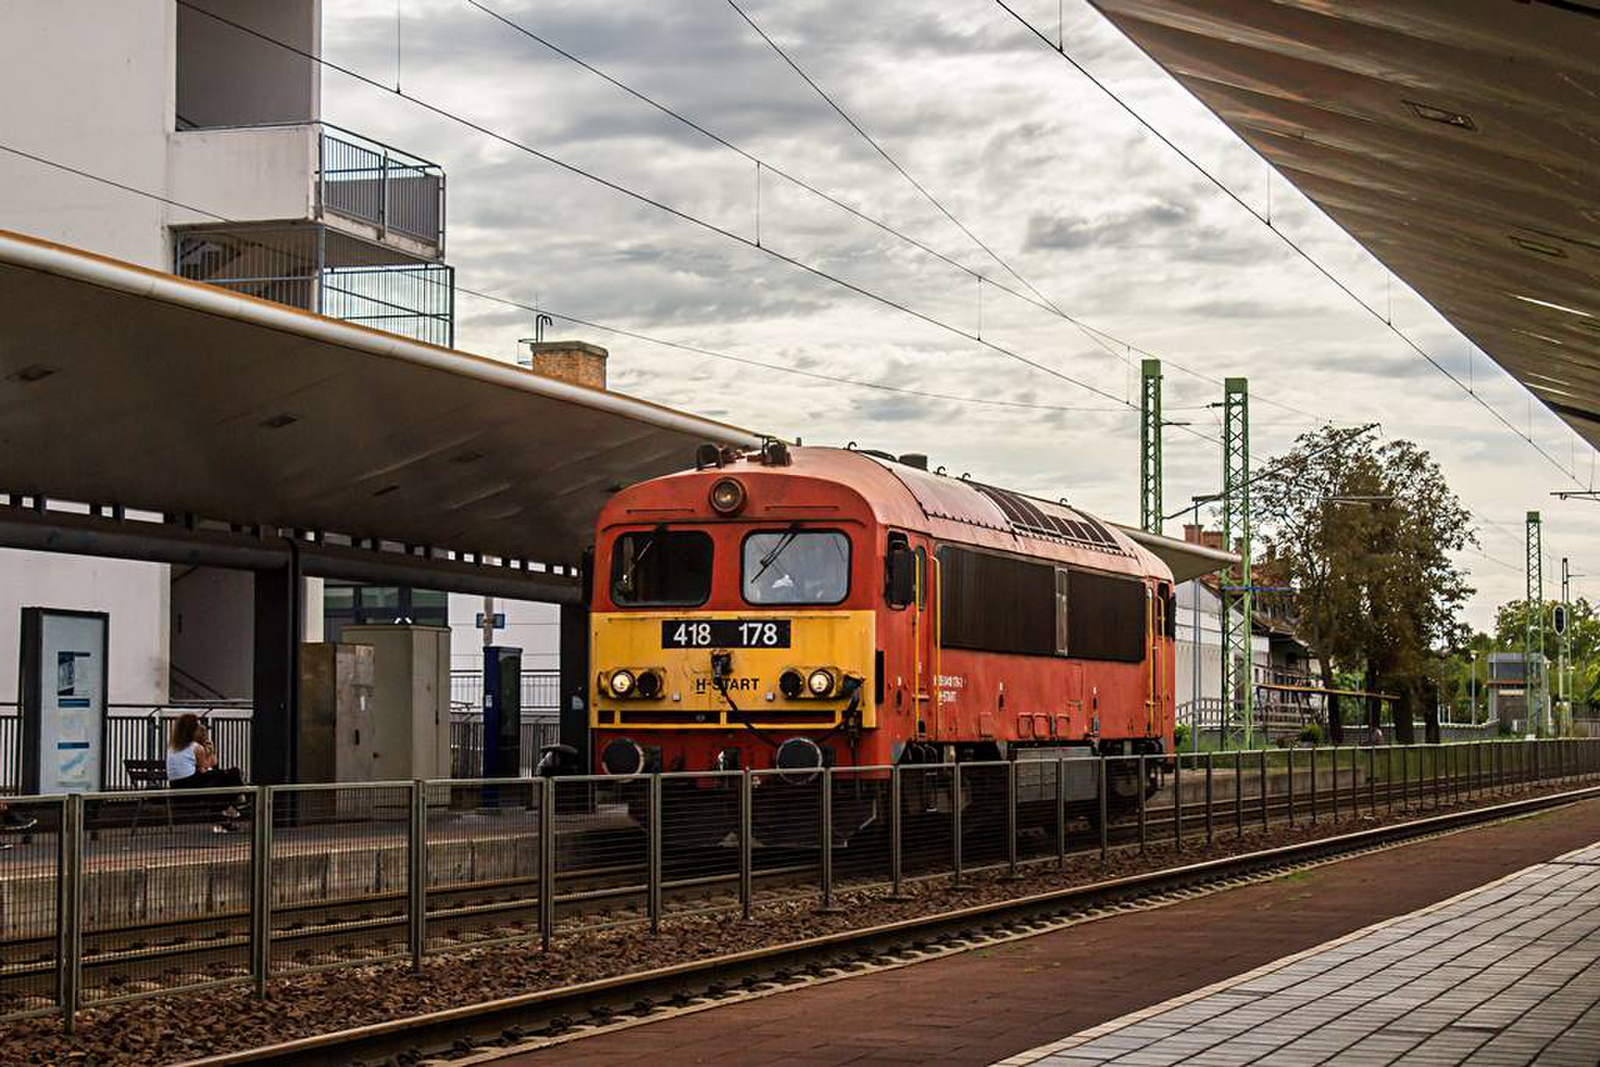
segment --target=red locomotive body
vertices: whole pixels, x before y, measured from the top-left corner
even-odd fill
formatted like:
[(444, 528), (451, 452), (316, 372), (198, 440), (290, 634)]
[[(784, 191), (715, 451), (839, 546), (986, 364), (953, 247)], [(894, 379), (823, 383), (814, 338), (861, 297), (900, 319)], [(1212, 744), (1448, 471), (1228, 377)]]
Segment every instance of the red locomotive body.
[(942, 474), (877, 453), (775, 444), (747, 455), (704, 449), (699, 468), (619, 491), (600, 516), (594, 567), (591, 715), (597, 773), (817, 766), (870, 766), (912, 762), (1173, 751), (1172, 575), (1165, 565), (1120, 531), (1070, 508)]

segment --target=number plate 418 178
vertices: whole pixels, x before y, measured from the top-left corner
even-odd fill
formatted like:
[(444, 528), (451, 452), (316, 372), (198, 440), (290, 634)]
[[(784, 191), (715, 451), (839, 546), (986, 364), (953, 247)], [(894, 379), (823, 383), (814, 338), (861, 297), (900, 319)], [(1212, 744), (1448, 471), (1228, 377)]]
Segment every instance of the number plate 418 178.
[(696, 620), (666, 620), (661, 623), (662, 648), (789, 648), (791, 641), (791, 620), (757, 619), (700, 619)]

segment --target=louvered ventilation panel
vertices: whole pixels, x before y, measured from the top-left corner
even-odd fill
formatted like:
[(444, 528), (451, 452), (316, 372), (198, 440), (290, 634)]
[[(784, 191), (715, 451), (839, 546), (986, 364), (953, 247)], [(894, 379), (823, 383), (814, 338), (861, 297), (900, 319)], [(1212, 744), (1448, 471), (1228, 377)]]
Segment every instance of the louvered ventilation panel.
[(1002, 510), (1014, 531), (1020, 535), (1067, 541), (1106, 551), (1122, 552), (1110, 532), (1096, 520), (1087, 516), (1071, 518), (1046, 512), (1029, 499), (1002, 489), (971, 482), (975, 489), (991, 500)]

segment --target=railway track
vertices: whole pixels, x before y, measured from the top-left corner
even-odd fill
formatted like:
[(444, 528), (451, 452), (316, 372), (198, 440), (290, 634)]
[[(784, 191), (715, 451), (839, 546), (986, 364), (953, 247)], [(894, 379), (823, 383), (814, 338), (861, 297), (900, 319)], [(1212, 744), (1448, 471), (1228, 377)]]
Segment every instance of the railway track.
[[(708, 1007), (784, 987), (835, 980), (869, 969), (897, 966), (979, 946), (1055, 930), (1131, 908), (1158, 906), (1370, 851), (1600, 797), (1600, 786), (1588, 786), (1433, 815), (1350, 833), (948, 911), (472, 1005), (192, 1061), (187, 1067), (230, 1067), (247, 1064), (339, 1064), (402, 1055), (415, 1059), (447, 1053), (453, 1062), (481, 1060), (569, 1040), (582, 1035)], [(462, 1049), (483, 1049), (482, 1056), (462, 1055)]]
[[(1125, 851), (1180, 838), (1187, 843), (1274, 826), (1367, 812), (1386, 815), (1397, 806), (1439, 804), (1491, 794), (1503, 785), (1487, 776), (1469, 774), (1400, 782), (1369, 780), (1335, 791), (1266, 797), (1237, 793), (1208, 807), (1192, 803), (1148, 807), (1106, 827), (1105, 848)], [(86, 988), (100, 990), (94, 999), (102, 1003), (159, 985), (163, 975), (209, 973), (217, 982), (248, 978), (249, 912), (242, 908), (185, 922), (148, 926), (130, 925), (86, 931), (82, 969)], [(409, 923), (406, 892), (397, 891), (347, 900), (280, 906), (273, 911), (274, 970), (278, 975), (403, 956)], [(538, 937), (538, 877), (430, 888), (427, 895), (429, 953), (446, 952), (485, 943)], [(557, 873), (556, 936), (646, 923), (650, 917), (646, 864), (615, 863)], [(662, 917), (667, 918), (742, 908), (737, 857), (721, 849), (679, 866), (662, 884)], [(818, 860), (792, 851), (776, 853), (755, 870), (750, 891), (752, 908), (817, 892)], [(53, 936), (0, 942), (0, 983), (44, 981), (55, 971)], [(1059, 853), (1051, 825), (1023, 833), (1017, 859), (1020, 867), (1094, 854), (1101, 848), (1094, 826), (1069, 832)], [(970, 820), (963, 836), (964, 872), (977, 873), (1009, 865), (1002, 820)], [(838, 893), (881, 886), (886, 882), (883, 850), (840, 850), (833, 887)], [(907, 842), (904, 867), (906, 882), (950, 877), (951, 842), (924, 838)]]

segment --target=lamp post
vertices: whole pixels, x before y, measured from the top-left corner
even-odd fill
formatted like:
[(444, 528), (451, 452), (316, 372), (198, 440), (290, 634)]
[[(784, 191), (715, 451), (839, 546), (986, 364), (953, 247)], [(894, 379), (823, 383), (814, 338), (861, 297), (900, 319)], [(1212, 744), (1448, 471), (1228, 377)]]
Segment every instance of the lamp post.
[(1469, 717), (1472, 725), (1477, 725), (1476, 694), (1476, 662), (1479, 654), (1476, 649), (1469, 650), (1470, 662), (1469, 687)]

